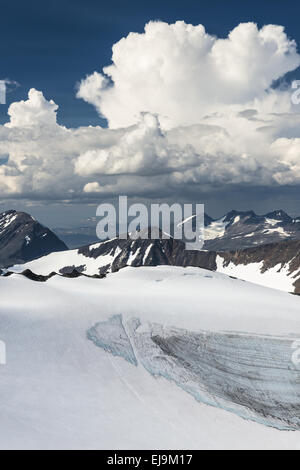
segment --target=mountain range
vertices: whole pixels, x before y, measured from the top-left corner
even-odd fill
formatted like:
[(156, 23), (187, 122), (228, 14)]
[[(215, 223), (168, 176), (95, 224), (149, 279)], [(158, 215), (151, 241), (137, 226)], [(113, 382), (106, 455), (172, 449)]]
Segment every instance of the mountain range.
[(61, 275), (71, 277), (81, 274), (96, 277), (102, 277), (109, 273), (118, 271), (127, 266), (137, 267), (165, 265), (186, 267), (191, 266), (224, 273), (234, 277), (293, 293), (300, 294), (300, 241), (287, 241), (227, 252), (205, 251), (187, 251), (183, 242), (169, 238), (127, 240), (117, 238), (78, 249), (52, 253), (36, 260), (9, 268), (8, 272), (25, 273), (30, 277), (37, 280), (46, 280), (55, 273)]
[[(263, 215), (258, 215), (252, 211), (240, 211), (232, 210), (220, 218), (214, 219), (205, 213), (205, 240), (204, 249), (219, 251), (224, 251), (258, 246), (264, 244), (283, 241), (284, 240), (296, 240), (300, 239), (300, 217), (292, 218), (282, 210), (273, 211)], [(54, 231), (59, 238), (71, 249), (98, 242), (95, 229), (97, 221), (96, 218), (93, 220), (89, 220), (80, 227), (66, 228), (55, 228)], [(195, 228), (196, 216), (192, 216), (192, 220), (194, 230)]]
[(124, 240), (119, 238), (96, 243), (70, 251), (50, 230), (42, 226), (27, 214), (10, 211), (3, 214), (0, 219), (0, 242), (2, 267), (10, 266), (8, 272), (26, 273), (30, 277), (37, 280), (45, 280), (56, 273), (65, 276), (83, 275), (97, 277), (102, 277), (111, 272), (115, 272), (127, 266), (135, 267), (164, 265), (185, 267), (190, 266), (221, 272), (231, 276), (300, 295), (300, 219), (292, 219), (283, 211), (276, 211), (259, 217), (253, 211), (245, 212), (232, 211), (222, 218), (215, 221), (206, 215), (205, 222), (206, 242), (202, 251), (187, 251), (182, 240), (176, 240), (158, 230), (155, 239), (145, 239), (141, 238)]
[(280, 242), (286, 240), (300, 240), (300, 217), (292, 218), (282, 210), (275, 211), (262, 215), (258, 215), (251, 211), (242, 212), (233, 210), (220, 219), (213, 219), (208, 216), (205, 217), (205, 241), (204, 248), (209, 250), (224, 251), (253, 247), (265, 244)]

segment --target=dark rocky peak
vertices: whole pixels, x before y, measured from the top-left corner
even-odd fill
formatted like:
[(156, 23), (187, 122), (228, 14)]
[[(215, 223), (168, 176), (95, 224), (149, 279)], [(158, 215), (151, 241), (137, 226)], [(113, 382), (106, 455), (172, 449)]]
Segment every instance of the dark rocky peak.
[(30, 215), (26, 213), (10, 210), (0, 214), (0, 267), (6, 267), (17, 263), (20, 264), (46, 255), (55, 251), (64, 251), (68, 249), (66, 245), (49, 229), (38, 222)]
[(264, 216), (265, 219), (271, 219), (279, 221), (277, 222), (291, 223), (293, 219), (284, 211), (282, 210), (276, 210), (278, 211), (273, 211), (266, 214)]

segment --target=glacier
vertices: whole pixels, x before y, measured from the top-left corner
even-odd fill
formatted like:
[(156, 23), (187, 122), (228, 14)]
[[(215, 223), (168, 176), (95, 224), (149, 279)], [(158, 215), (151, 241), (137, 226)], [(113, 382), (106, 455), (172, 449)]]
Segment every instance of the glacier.
[(234, 279), (226, 275), (196, 268), (160, 267), (125, 268), (102, 279), (53, 277), (43, 283), (35, 282), (17, 274), (0, 278), (0, 338), (6, 345), (6, 365), (0, 365), (0, 449), (265, 449), (300, 449), (299, 413), (297, 401), (299, 367), (292, 360), (300, 333), (299, 297)]
[(93, 341), (96, 346), (100, 347), (116, 356), (122, 357), (132, 364), (137, 365), (137, 361), (130, 342), (122, 323), (122, 315), (115, 315), (107, 321), (98, 323), (87, 332), (87, 338), (92, 341)]
[(108, 320), (98, 324), (88, 331), (87, 335), (96, 345), (115, 355), (122, 357), (135, 365), (140, 362), (150, 374), (156, 377), (160, 376), (172, 381), (200, 402), (225, 409), (238, 415), (281, 430), (300, 430), (300, 371), (292, 361), (291, 349), (295, 339), (231, 333), (194, 332), (177, 328), (148, 323), (144, 326), (138, 318), (132, 318), (122, 325), (122, 316), (113, 316)]

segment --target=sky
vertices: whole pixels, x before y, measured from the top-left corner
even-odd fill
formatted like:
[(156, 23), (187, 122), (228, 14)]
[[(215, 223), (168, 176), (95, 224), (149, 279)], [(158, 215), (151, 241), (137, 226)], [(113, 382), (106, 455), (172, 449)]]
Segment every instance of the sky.
[(52, 226), (75, 225), (94, 215), (96, 206), (105, 200), (114, 200), (122, 193), (137, 201), (197, 202), (206, 204), (206, 212), (216, 217), (234, 208), (241, 210), (253, 209), (260, 213), (281, 208), (295, 215), (300, 215), (300, 129), (299, 106), (291, 102), (291, 82), (300, 78), (298, 47), (300, 43), (299, 6), (295, 1), (228, 1), (142, 2), (55, 0), (45, 3), (30, 0), (1, 5), (0, 80), (8, 80), (7, 105), (0, 105), (0, 209), (16, 208), (30, 212)]

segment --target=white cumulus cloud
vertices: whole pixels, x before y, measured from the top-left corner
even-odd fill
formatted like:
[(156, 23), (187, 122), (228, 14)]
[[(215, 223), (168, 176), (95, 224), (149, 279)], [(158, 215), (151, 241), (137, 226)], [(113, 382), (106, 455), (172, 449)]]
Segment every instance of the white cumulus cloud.
[(144, 34), (131, 33), (113, 46), (112, 64), (104, 68), (102, 73), (96, 72), (85, 79), (80, 84), (77, 96), (94, 105), (102, 116), (106, 117), (111, 128), (126, 127), (137, 122), (141, 112), (148, 112), (159, 115), (164, 128), (198, 123), (205, 115), (218, 112), (228, 106), (249, 106), (257, 100), (265, 101), (273, 81), (300, 66), (300, 57), (296, 49), (296, 43), (288, 38), (282, 26), (268, 25), (259, 30), (255, 23), (242, 23), (232, 30), (226, 39), (219, 39), (207, 33), (202, 25), (193, 26), (182, 21), (171, 24), (158, 21), (146, 24)]
[(99, 174), (113, 175), (132, 174), (151, 176), (183, 170), (191, 166), (196, 166), (198, 162), (197, 156), (193, 147), (183, 142), (180, 145), (169, 142), (167, 136), (162, 133), (157, 116), (149, 114), (142, 114), (138, 124), (127, 129), (117, 143), (117, 144), (110, 147), (90, 150), (81, 155), (77, 160), (75, 164), (75, 171), (80, 175), (85, 176)]
[(40, 126), (44, 125), (49, 127), (56, 124), (56, 112), (58, 107), (53, 100), (48, 101), (44, 98), (43, 93), (34, 89), (31, 89), (28, 94), (28, 100), (24, 101), (16, 102), (10, 105), (8, 112), (11, 121), (5, 126), (10, 127), (25, 127)]

